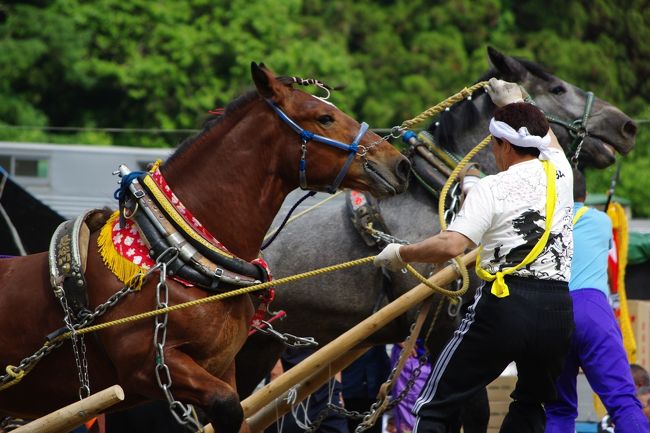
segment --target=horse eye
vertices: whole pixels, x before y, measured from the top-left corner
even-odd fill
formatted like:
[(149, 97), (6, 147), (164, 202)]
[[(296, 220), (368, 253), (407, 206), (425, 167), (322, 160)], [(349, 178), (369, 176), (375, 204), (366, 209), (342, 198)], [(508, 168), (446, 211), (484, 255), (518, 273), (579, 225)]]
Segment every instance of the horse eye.
[(549, 91), (552, 93), (556, 95), (561, 95), (565, 93), (566, 93), (566, 89), (564, 86), (560, 85), (554, 87)]
[(334, 120), (332, 116), (328, 115), (323, 115), (319, 117), (318, 116), (317, 121), (320, 123), (324, 125), (329, 125), (334, 122)]

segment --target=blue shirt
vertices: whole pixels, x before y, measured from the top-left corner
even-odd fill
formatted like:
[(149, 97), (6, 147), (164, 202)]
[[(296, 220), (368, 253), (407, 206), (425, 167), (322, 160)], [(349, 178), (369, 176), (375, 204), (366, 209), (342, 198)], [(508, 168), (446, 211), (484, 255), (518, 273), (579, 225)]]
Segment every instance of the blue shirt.
[[(600, 290), (609, 296), (610, 291), (608, 281), (608, 256), (612, 243), (612, 226), (609, 217), (603, 212), (593, 208), (589, 208), (576, 223), (573, 230), (574, 253), (572, 261), (569, 289), (574, 290), (591, 288)], [(574, 215), (585, 205), (577, 201), (574, 205)]]

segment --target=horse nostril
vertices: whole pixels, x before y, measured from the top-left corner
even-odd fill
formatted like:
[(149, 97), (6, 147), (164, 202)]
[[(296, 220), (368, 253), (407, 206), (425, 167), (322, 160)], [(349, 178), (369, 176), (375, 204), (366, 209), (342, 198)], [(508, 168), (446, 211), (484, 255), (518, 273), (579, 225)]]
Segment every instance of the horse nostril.
[(636, 123), (630, 120), (623, 125), (622, 130), (622, 135), (627, 138), (633, 138), (636, 136), (638, 127), (637, 127)]
[(397, 162), (395, 169), (396, 176), (402, 181), (406, 181), (408, 178), (410, 172), (411, 164), (407, 158), (403, 157)]

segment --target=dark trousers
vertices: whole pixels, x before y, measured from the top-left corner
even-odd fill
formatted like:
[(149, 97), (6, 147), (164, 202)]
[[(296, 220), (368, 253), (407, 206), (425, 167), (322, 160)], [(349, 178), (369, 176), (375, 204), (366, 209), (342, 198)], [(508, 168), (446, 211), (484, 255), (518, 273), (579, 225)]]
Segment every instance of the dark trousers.
[(413, 410), (417, 416), (414, 433), (446, 433), (452, 429), (466, 401), (478, 391), (496, 379), (511, 361), (517, 362), (518, 381), (511, 396), (514, 400), (501, 427), (500, 433), (544, 433), (545, 417), (542, 403), (554, 399), (556, 395), (555, 381), (562, 368), (569, 346), (573, 325), (572, 303), (567, 284), (562, 282), (506, 276), (506, 281), (510, 289), (510, 295), (502, 299), (490, 294), (491, 284), (487, 283), (477, 292), (474, 303), (468, 310), (458, 329), (439, 357), (433, 370)]

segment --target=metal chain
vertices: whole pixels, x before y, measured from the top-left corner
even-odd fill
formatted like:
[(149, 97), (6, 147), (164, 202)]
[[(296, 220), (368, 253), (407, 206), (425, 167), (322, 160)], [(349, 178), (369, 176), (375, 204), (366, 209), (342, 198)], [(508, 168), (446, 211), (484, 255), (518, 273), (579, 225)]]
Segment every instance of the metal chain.
[(409, 244), (411, 242), (396, 237), (376, 229), (372, 227), (371, 223), (370, 223), (363, 227), (376, 241), (386, 243), (386, 244), (391, 243), (397, 243), (405, 245)]
[(12, 381), (22, 373), (26, 373), (45, 356), (47, 355), (55, 349), (64, 344), (64, 340), (60, 340), (52, 343), (47, 343), (39, 349), (32, 355), (22, 360), (19, 365), (14, 367), (8, 366), (6, 370), (11, 370), (12, 374), (7, 374), (0, 376), (0, 388), (4, 385)]
[[(379, 399), (371, 405), (370, 410), (365, 415), (362, 422), (355, 428), (355, 433), (360, 433), (371, 428), (374, 424), (375, 413), (382, 408), (385, 399), (389, 400), (383, 412), (387, 411), (393, 408), (406, 397), (414, 385), (421, 372), (422, 366), (428, 361), (430, 354), (425, 344), (425, 352), (418, 359), (418, 363), (407, 380), (405, 387), (396, 397), (395, 399), (391, 399), (389, 394)], [(429, 338), (442, 308), (445, 299), (443, 296), (439, 302), (426, 334), (424, 339), (425, 343)], [(397, 363), (389, 375), (385, 383), (391, 390), (397, 371)], [(413, 322), (410, 328), (409, 335), (406, 341), (410, 339), (414, 328), (417, 322)], [(417, 338), (417, 336), (412, 337)]]
[[(155, 359), (155, 369), (154, 369), (156, 380), (164, 395), (169, 405), (170, 412), (179, 424), (183, 426), (190, 431), (195, 432), (204, 432), (203, 427), (196, 417), (192, 405), (186, 405), (179, 401), (175, 400), (171, 392), (172, 381), (169, 369), (165, 362), (164, 346), (166, 342), (168, 318), (168, 313), (156, 315), (154, 319), (154, 332), (153, 341), (156, 354)], [(166, 282), (167, 274), (167, 266), (179, 257), (179, 250), (175, 247), (170, 247), (159, 256), (156, 261), (156, 265), (159, 270), (159, 280), (156, 287), (156, 309), (168, 308), (169, 292)]]
[[(305, 431), (305, 433), (314, 433), (331, 412), (349, 419), (358, 419), (362, 420), (356, 428), (354, 433), (360, 433), (372, 427), (371, 421), (375, 414), (381, 407), (383, 403), (383, 399), (379, 399), (372, 404), (367, 412), (351, 411), (330, 402), (327, 403), (326, 407), (320, 411), (316, 418)], [(390, 400), (384, 411), (392, 409), (408, 395), (420, 374), (423, 366), (429, 359), (430, 355), (426, 347), (424, 354), (418, 357), (418, 363), (407, 380), (405, 387), (395, 398)], [(438, 306), (424, 340), (427, 341), (443, 305), (444, 298), (442, 298)], [(385, 382), (389, 387), (395, 379), (397, 367), (394, 367)], [(409, 337), (404, 341), (408, 341), (416, 324), (414, 321), (409, 330)]]
[[(49, 354), (54, 350), (62, 346), (65, 340), (61, 339), (54, 339), (53, 341), (49, 341), (39, 349), (32, 355), (23, 359), (17, 367), (6, 367), (11, 370), (11, 374), (7, 374), (0, 376), (0, 389), (21, 374), (25, 374), (44, 357)], [(78, 322), (73, 324), (74, 330), (78, 330), (93, 322), (96, 318), (104, 314), (110, 308), (117, 304), (120, 300), (133, 291), (133, 289), (127, 285), (115, 293), (104, 303), (97, 306), (92, 313), (78, 314)], [(157, 267), (153, 267), (141, 278), (147, 278), (149, 274), (157, 270)], [(81, 351), (85, 352), (85, 344)]]
[[(89, 396), (90, 394), (90, 387), (88, 371), (88, 365), (86, 357), (86, 348), (83, 335), (78, 338), (74, 324), (73, 314), (68, 304), (64, 291), (62, 287), (56, 287), (55, 293), (64, 311), (64, 322), (66, 327), (70, 333), (71, 337), (70, 338), (78, 374), (80, 386), (78, 391), (80, 400)], [(81, 346), (81, 350), (78, 346), (78, 339)]]
[(583, 134), (579, 143), (576, 148), (575, 152), (571, 158), (571, 162), (574, 168), (577, 168), (578, 166), (579, 161), (579, 157), (584, 140), (585, 136)]
[(460, 209), (461, 201), (461, 192), (460, 183), (456, 182), (451, 188), (449, 194), (451, 201), (449, 207), (445, 210), (444, 215), (445, 220), (447, 224), (451, 223)]
[(379, 144), (385, 141), (392, 139), (396, 139), (400, 137), (406, 128), (402, 128), (398, 126), (394, 126), (389, 134), (386, 135), (371, 143), (367, 146), (359, 144), (359, 149), (358, 156), (365, 158), (368, 152)]
[(318, 342), (312, 337), (300, 337), (287, 333), (282, 333), (274, 329), (270, 322), (262, 320), (261, 322), (265, 327), (251, 326), (256, 330), (262, 334), (269, 335), (283, 342), (284, 345), (290, 347), (314, 347), (318, 346)]

